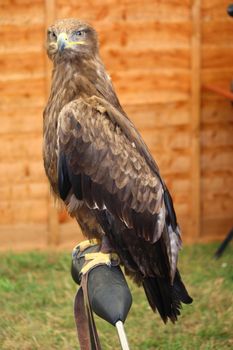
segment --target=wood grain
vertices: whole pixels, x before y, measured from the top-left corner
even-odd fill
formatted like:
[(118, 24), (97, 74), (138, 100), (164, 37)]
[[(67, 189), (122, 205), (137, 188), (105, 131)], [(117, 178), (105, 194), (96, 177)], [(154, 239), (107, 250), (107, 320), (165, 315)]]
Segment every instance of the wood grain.
[(123, 105), (130, 118), (140, 130), (143, 128), (157, 128), (164, 127), (168, 128), (175, 125), (185, 125), (189, 124), (190, 112), (190, 101), (180, 102), (168, 102), (160, 103), (162, 102), (154, 103), (138, 103), (138, 102), (133, 105), (128, 105), (126, 100), (126, 104)]
[(188, 101), (190, 94), (190, 76), (188, 71), (164, 70), (165, 71), (157, 70), (141, 70), (131, 70), (126, 73), (123, 71), (115, 72), (111, 74), (112, 80), (115, 86), (121, 102), (128, 105), (131, 104), (161, 102), (168, 102)]
[(201, 11), (202, 19), (205, 21), (211, 21), (219, 19), (227, 19), (228, 16), (227, 15), (226, 10), (230, 3), (228, 0), (221, 0), (223, 1), (215, 0), (202, 0), (201, 5)]
[[(232, 67), (233, 47), (233, 46), (229, 45), (225, 45), (227, 46), (221, 46), (221, 48), (218, 47), (220, 46), (203, 46), (202, 49), (202, 68), (205, 69), (224, 69), (222, 70), (229, 68), (231, 71)], [(233, 27), (233, 23), (232, 21), (232, 25)]]
[(121, 47), (115, 47), (104, 50), (100, 49), (102, 57), (107, 69), (114, 72), (118, 70), (127, 72), (127, 70), (131, 70), (144, 69), (144, 68), (153, 70), (157, 68), (162, 69), (190, 69), (190, 51), (188, 47), (178, 48), (174, 47), (170, 47), (146, 48), (136, 46), (135, 48), (129, 49), (124, 47), (123, 55)]
[(192, 235), (195, 237), (199, 237), (201, 228), (201, 217), (200, 194), (200, 145), (199, 141), (200, 129), (200, 110), (201, 102), (200, 98), (201, 82), (200, 70), (201, 64), (201, 58), (200, 54), (201, 46), (201, 33), (200, 4), (200, 0), (194, 0), (192, 7), (192, 20), (193, 26), (191, 42), (192, 61), (191, 76), (191, 130), (192, 134), (191, 157), (191, 170), (192, 178), (191, 176), (192, 186)]
[(4, 49), (4, 51), (11, 51), (15, 52), (17, 46), (17, 51), (24, 48), (25, 46), (32, 47), (40, 47), (40, 50), (43, 50), (44, 38), (44, 27), (43, 23), (29, 24), (26, 25), (14, 24), (11, 23), (0, 26), (1, 45)]
[(57, 0), (58, 16), (61, 17), (73, 17), (75, 12), (80, 17), (90, 21), (103, 22), (111, 22), (124, 20), (143, 21), (141, 20), (174, 21), (184, 21), (190, 19), (190, 1), (188, 0), (183, 1), (175, 0), (162, 0), (164, 1), (145, 0), (143, 3), (139, 0), (132, 1), (130, 0), (125, 0), (120, 2), (116, 0), (105, 0), (101, 2), (101, 6), (95, 6), (94, 2), (91, 7), (89, 2), (79, 2), (72, 0), (68, 3), (64, 0)]
[(51, 65), (46, 57), (44, 47), (46, 28), (58, 17), (77, 17), (90, 21), (99, 33), (101, 55), (125, 110), (141, 133), (156, 160), (172, 194), (185, 241), (206, 241), (223, 237), (233, 224), (232, 208), (233, 204), (233, 144), (232, 137), (233, 129), (232, 104), (223, 97), (201, 88), (205, 84), (229, 89), (233, 74), (232, 62), (233, 52), (233, 21), (226, 15), (227, 1), (213, 0), (163, 0), (134, 0), (102, 0), (98, 3), (94, 1), (58, 0), (7, 0), (0, 3), (0, 93), (1, 97), (0, 112), (0, 247), (19, 249), (43, 248), (47, 246), (72, 248), (82, 238), (80, 230), (76, 223), (65, 214), (63, 209), (55, 208), (44, 172), (41, 152), (42, 148), (42, 113), (50, 88)]
[(202, 75), (203, 85), (210, 85), (216, 92), (212, 92), (205, 89), (202, 94), (202, 104), (201, 145), (202, 149), (201, 156), (201, 168), (202, 176), (201, 183), (202, 193), (201, 197), (202, 209), (202, 240), (206, 240), (215, 239), (221, 236), (225, 236), (229, 230), (233, 225), (233, 218), (232, 214), (233, 198), (232, 186), (233, 180), (233, 164), (232, 159), (233, 155), (232, 134), (233, 117), (232, 116), (232, 104), (227, 98), (216, 93), (219, 87), (226, 91), (230, 91), (230, 84), (233, 76), (232, 65), (232, 52), (233, 47), (231, 38), (233, 26), (232, 19), (227, 16), (226, 9), (229, 4), (226, 0), (222, 2), (215, 0), (204, 0), (202, 3), (202, 9), (203, 21), (202, 25), (203, 39), (202, 52), (203, 58)]
[(203, 45), (207, 46), (219, 46), (219, 50), (223, 45), (223, 47), (230, 46), (232, 47), (232, 20), (227, 18), (227, 14), (223, 18), (216, 20), (208, 21), (204, 21), (203, 20), (202, 25)]

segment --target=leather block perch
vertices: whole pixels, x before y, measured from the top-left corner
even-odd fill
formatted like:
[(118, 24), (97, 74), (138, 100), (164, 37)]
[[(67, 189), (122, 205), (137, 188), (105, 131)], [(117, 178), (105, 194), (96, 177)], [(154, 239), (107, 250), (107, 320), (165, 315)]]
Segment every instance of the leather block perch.
[(99, 316), (111, 324), (117, 327), (118, 332), (121, 344), (123, 349), (128, 349), (128, 344), (124, 332), (122, 333), (122, 326), (126, 319), (132, 303), (132, 299), (131, 294), (124, 276), (119, 266), (119, 262), (118, 257), (114, 254), (105, 254), (100, 251), (100, 246), (96, 240), (91, 241), (84, 241), (74, 248), (72, 255), (72, 262), (71, 273), (74, 280), (80, 287), (75, 297), (74, 312), (80, 346), (81, 350), (99, 350), (101, 347), (97, 331), (95, 324), (92, 310)]

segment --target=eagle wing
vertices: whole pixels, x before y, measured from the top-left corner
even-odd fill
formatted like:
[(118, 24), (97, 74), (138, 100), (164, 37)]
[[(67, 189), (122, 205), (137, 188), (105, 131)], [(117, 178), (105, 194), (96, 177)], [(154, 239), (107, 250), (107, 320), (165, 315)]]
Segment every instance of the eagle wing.
[(71, 190), (79, 200), (83, 201), (91, 209), (107, 210), (129, 228), (134, 229), (137, 235), (152, 243), (156, 242), (160, 237), (164, 228), (165, 218), (164, 190), (158, 172), (153, 171), (146, 160), (149, 153), (147, 149), (145, 156), (141, 151), (146, 149), (143, 141), (131, 122), (103, 99), (95, 97), (83, 99), (78, 99), (66, 105), (62, 110), (59, 116), (58, 127), (58, 185), (61, 198), (65, 200)]

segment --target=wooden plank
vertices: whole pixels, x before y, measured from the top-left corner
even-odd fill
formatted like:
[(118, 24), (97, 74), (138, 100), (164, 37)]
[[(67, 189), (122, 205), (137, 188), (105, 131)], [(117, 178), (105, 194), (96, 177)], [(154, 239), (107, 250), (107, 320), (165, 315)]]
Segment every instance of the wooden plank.
[(178, 220), (179, 224), (181, 223), (182, 226), (182, 217), (186, 217), (190, 216), (190, 207), (188, 199), (188, 197), (185, 197), (181, 199), (179, 197), (175, 196), (173, 196), (174, 205), (175, 207), (176, 213)]
[(26, 223), (28, 224), (6, 225), (1, 225), (0, 236), (0, 251), (21, 251), (39, 249), (45, 249), (47, 244), (46, 243), (46, 226), (43, 224), (32, 224)]
[(184, 174), (188, 177), (191, 170), (191, 158), (189, 152), (187, 155), (185, 152), (179, 153), (181, 152), (174, 151), (163, 153), (158, 152), (155, 150), (151, 149), (152, 154), (158, 165), (161, 171), (162, 176), (163, 175), (171, 175), (175, 176), (178, 174)]
[(190, 136), (188, 128), (172, 127), (168, 129), (166, 128), (147, 128), (143, 127), (140, 131), (149, 147), (152, 149), (158, 150), (162, 152), (167, 153), (171, 152), (172, 150), (179, 151), (189, 150), (191, 146)]
[(204, 147), (206, 151), (209, 148), (225, 147), (225, 148), (229, 146), (233, 146), (233, 119), (232, 117), (232, 122), (228, 124), (230, 125), (222, 124), (216, 124), (206, 125), (202, 126), (201, 137), (201, 141), (202, 147)]
[(165, 71), (157, 70), (142, 70), (129, 70), (128, 72), (122, 71), (112, 73), (112, 80), (120, 99), (121, 103), (129, 105), (134, 104), (141, 103), (148, 104), (146, 103), (169, 102), (188, 101), (190, 94), (190, 76), (189, 71), (183, 70), (163, 70)]
[(37, 199), (43, 199), (46, 197), (47, 191), (47, 183), (45, 182), (39, 182), (37, 183), (29, 183), (11, 184), (13, 185), (7, 184), (2, 184), (0, 187), (0, 192), (1, 200), (4, 201), (10, 201), (28, 199), (36, 200)]
[(15, 134), (7, 135), (3, 135), (0, 139), (0, 162), (4, 162), (7, 158), (8, 163), (15, 160), (21, 161), (19, 160), (25, 160), (29, 159), (40, 160), (42, 163), (42, 137), (41, 133), (34, 133), (20, 134), (15, 137)]
[(44, 0), (36, 1), (17, 1), (19, 2), (13, 1), (9, 1), (9, 2), (5, 0), (0, 3), (0, 11), (1, 15), (0, 20), (0, 25), (11, 24), (16, 24), (22, 26), (30, 24), (34, 24), (43, 23), (44, 19), (44, 15), (43, 6)]
[(202, 165), (202, 169), (203, 171), (207, 171), (218, 172), (219, 170), (228, 172), (232, 173), (233, 169), (232, 160), (233, 148), (228, 146), (228, 148), (223, 150), (221, 149), (214, 149), (216, 148), (208, 149), (204, 149), (202, 153), (201, 161)]
[(233, 226), (233, 223), (232, 214), (231, 217), (216, 218), (216, 217), (209, 218), (205, 218), (202, 223), (203, 227), (203, 234), (201, 238), (203, 242), (205, 240), (211, 241), (220, 239), (226, 236), (226, 235), (230, 230)]
[(136, 103), (132, 105), (125, 104), (124, 107), (127, 113), (130, 118), (141, 131), (144, 127), (149, 128), (165, 127), (168, 128), (177, 125), (186, 125), (189, 123), (190, 115), (190, 104), (189, 100), (184, 102), (177, 102), (155, 103), (148, 104), (142, 103), (143, 104)]
[(203, 215), (205, 219), (217, 218), (221, 218), (223, 219), (227, 217), (232, 217), (232, 213), (233, 197), (230, 197), (226, 195), (221, 195), (217, 194), (219, 195), (213, 195), (209, 197), (211, 198), (206, 198), (204, 202), (203, 203), (202, 209), (203, 211)]
[[(202, 186), (204, 194), (208, 197), (209, 196), (221, 195), (225, 196), (226, 195), (230, 195), (233, 199), (233, 191), (232, 187), (233, 179), (233, 174), (232, 174), (228, 172), (221, 172), (221, 174), (219, 174), (208, 172), (210, 173), (205, 173), (203, 177), (202, 178)], [(211, 182), (211, 186), (209, 185)]]
[(13, 200), (0, 201), (0, 225), (5, 224), (12, 225), (20, 223), (36, 223), (40, 224), (46, 222), (47, 219), (46, 200), (45, 198), (41, 199), (35, 199)]
[[(227, 148), (216, 148), (213, 142), (212, 147), (204, 148), (202, 158), (202, 162), (203, 174), (202, 183), (204, 199), (203, 204), (203, 210), (204, 220), (210, 220), (214, 218), (219, 218), (226, 221), (227, 217), (232, 217), (233, 197), (232, 182), (233, 184), (233, 168), (232, 161), (233, 147), (228, 145)], [(226, 142), (224, 135), (221, 136), (221, 129), (217, 138), (217, 143), (224, 146)], [(232, 135), (232, 131), (228, 133)], [(230, 143), (233, 142), (229, 139)]]
[[(22, 5), (26, 5), (28, 6), (32, 4), (31, 0), (6, 0), (3, 2), (5, 3), (1, 5), (4, 7), (5, 5), (9, 5), (13, 3), (14, 5), (18, 5), (20, 7)], [(39, 4), (43, 3), (43, 0), (34, 0), (33, 3), (35, 4)]]
[(208, 22), (219, 19), (221, 20), (228, 17), (227, 16), (226, 10), (230, 3), (229, 0), (220, 0), (222, 1), (216, 0), (203, 0), (201, 3), (201, 12), (202, 20), (204, 21), (208, 21)]
[[(13, 110), (18, 110), (22, 108), (22, 110), (28, 107), (28, 108), (32, 107), (36, 107), (40, 106), (40, 107), (44, 106), (44, 96), (37, 91), (33, 91), (33, 93), (28, 94), (28, 92), (21, 95), (19, 94), (15, 95), (9, 94), (5, 95), (2, 93), (1, 97), (1, 101), (0, 110), (9, 113), (7, 112), (12, 113)], [(1, 82), (0, 84), (0, 92), (1, 90)], [(37, 84), (40, 85), (40, 83)], [(27, 97), (30, 96), (30, 98)]]
[(0, 78), (0, 91), (2, 95), (1, 99), (2, 103), (6, 103), (10, 101), (15, 101), (19, 105), (19, 99), (23, 98), (30, 101), (31, 98), (36, 97), (43, 95), (44, 87), (44, 74), (39, 74), (36, 76), (32, 76), (24, 77), (21, 74), (19, 77), (15, 76), (10, 80), (5, 79), (1, 81)]
[(38, 160), (36, 161), (29, 159), (22, 161), (23, 160), (8, 162), (6, 158), (5, 163), (1, 162), (0, 165), (0, 184), (18, 183), (16, 184), (25, 183), (35, 183), (42, 182), (46, 181), (45, 174), (42, 161)]
[(36, 73), (42, 73), (44, 69), (44, 55), (41, 50), (41, 52), (34, 52), (36, 51), (29, 52), (19, 51), (16, 55), (16, 52), (11, 53), (7, 52), (1, 54), (0, 59), (0, 70), (1, 76), (3, 75), (8, 77), (14, 75), (17, 71), (17, 74), (30, 74), (32, 75)]
[(44, 41), (44, 27), (42, 23), (40, 24), (34, 24), (21, 26), (21, 25), (8, 24), (0, 26), (1, 46), (4, 47), (4, 50), (11, 50), (15, 51), (16, 46), (19, 50), (25, 46), (40, 47), (42, 50), (42, 46)]
[(232, 69), (232, 68), (233, 46), (230, 46), (229, 43), (225, 42), (225, 46), (222, 45), (220, 49), (219, 46), (206, 46), (202, 47), (202, 68), (205, 69), (213, 69), (217, 68), (221, 69), (226, 68)]
[(213, 93), (211, 96), (211, 100), (207, 99), (206, 97), (202, 99), (202, 113), (201, 117), (202, 121), (202, 125), (207, 124), (218, 124), (220, 123), (226, 127), (230, 124), (228, 123), (233, 121), (232, 113), (232, 106), (230, 102), (224, 98), (220, 98), (216, 95), (214, 95), (215, 98), (213, 99)]
[[(142, 3), (141, 0), (137, 0), (133, 1), (129, 0), (122, 1), (114, 0), (102, 1), (101, 6), (90, 6), (90, 3), (85, 1), (81, 2), (78, 2), (74, 0), (69, 1), (69, 6), (67, 6), (67, 1), (63, 0), (57, 0), (58, 13), (58, 17), (62, 18), (67, 17), (73, 17), (74, 12), (78, 14), (79, 18), (83, 18), (89, 21), (108, 22), (126, 20), (141, 21), (142, 18), (148, 21), (153, 19), (159, 21), (172, 21), (176, 20), (183, 21), (190, 19), (190, 1), (168, 0), (159, 1), (151, 0), (147, 0)], [(143, 11), (143, 17), (142, 14), (142, 9)]]
[(164, 69), (168, 68), (173, 69), (190, 69), (190, 51), (188, 47), (180, 48), (172, 47), (174, 48), (167, 47), (163, 48), (161, 47), (146, 49), (148, 48), (142, 48), (137, 46), (136, 48), (132, 49), (118, 47), (110, 48), (106, 50), (102, 50), (102, 47), (100, 48), (103, 61), (105, 64), (107, 69), (113, 72), (117, 70), (125, 71), (129, 70), (144, 69), (145, 67), (145, 61), (146, 63), (146, 69), (153, 69), (157, 68)]
[(141, 22), (128, 21), (112, 23), (96, 23), (95, 27), (99, 35), (101, 52), (110, 48), (121, 47), (125, 47), (131, 49), (135, 49), (136, 46), (144, 49), (165, 48), (169, 47), (172, 48), (180, 48), (189, 47), (190, 43), (191, 27), (190, 21), (184, 22), (159, 22), (153, 21), (147, 22), (142, 20)]
[(55, 246), (59, 245), (60, 239), (60, 230), (58, 216), (58, 210), (55, 205), (55, 200), (54, 202), (50, 195), (49, 193), (48, 204), (48, 234), (47, 241), (49, 246)]
[(202, 79), (203, 85), (210, 85), (219, 86), (229, 91), (231, 82), (231, 78), (233, 75), (233, 68), (231, 67), (232, 68), (210, 69), (203, 69), (202, 72)]
[(218, 46), (220, 51), (222, 46), (224, 47), (229, 46), (227, 47), (231, 47), (233, 46), (232, 41), (232, 20), (226, 16), (226, 18), (223, 18), (219, 20), (207, 21), (203, 21), (202, 23), (202, 27), (203, 45), (206, 46), (208, 45), (214, 47), (214, 46)]
[(170, 151), (171, 150), (183, 152), (186, 150), (189, 152), (191, 146), (190, 133), (189, 129), (184, 127), (175, 127), (168, 130), (170, 131), (166, 133), (164, 140), (164, 150)]
[(173, 175), (171, 181), (169, 181), (169, 191), (172, 193), (176, 193), (188, 196), (188, 197), (191, 195), (189, 195), (192, 189), (190, 177), (173, 177)]
[[(59, 244), (60, 238), (60, 232), (57, 207), (56, 209), (55, 205), (55, 201), (51, 196), (50, 189), (48, 192), (48, 245), (51, 246), (56, 246)], [(55, 0), (46, 0), (45, 3), (45, 28), (47, 29), (54, 21), (56, 17), (56, 4)], [(50, 89), (51, 64), (49, 61), (47, 57), (45, 57), (45, 70), (46, 74), (45, 87), (45, 92), (46, 100), (49, 95)]]
[(152, 19), (159, 21), (181, 21), (179, 22), (190, 20), (190, 0), (185, 0), (181, 1), (177, 0), (162, 0), (164, 1), (147, 0), (142, 3), (141, 0), (137, 0), (132, 2), (131, 0), (125, 0), (124, 3), (124, 7), (125, 15), (128, 20), (141, 20), (142, 16), (142, 8), (143, 10), (143, 17), (148, 20)]
[(209, 90), (210, 91), (214, 93), (222, 96), (226, 98), (231, 101), (233, 101), (233, 92), (230, 91), (230, 89), (226, 89), (216, 85), (211, 85), (207, 84), (209, 85), (203, 85), (203, 89)]
[(200, 146), (199, 142), (200, 130), (200, 88), (201, 84), (200, 69), (200, 60), (201, 30), (200, 7), (200, 0), (194, 0), (192, 7), (192, 26), (191, 49), (192, 64), (191, 75), (191, 126), (192, 136), (191, 159), (192, 197), (192, 237), (199, 237), (200, 233), (201, 225), (200, 227), (201, 210), (200, 205), (201, 201), (200, 194)]
[(15, 104), (15, 106), (11, 104), (12, 105), (7, 105), (2, 109), (0, 105), (1, 124), (0, 133), (1, 135), (5, 134), (9, 134), (14, 135), (22, 133), (40, 133), (41, 136), (42, 128), (42, 112), (43, 108), (39, 106), (30, 106), (24, 107), (20, 102), (20, 106)]
[(76, 245), (81, 241), (85, 239), (79, 226), (77, 222), (73, 219), (72, 221), (60, 225), (60, 245), (64, 247), (65, 245), (71, 251), (74, 247)]
[(13, 213), (12, 223), (14, 224), (23, 223), (42, 224), (47, 221), (47, 217), (46, 202), (45, 198), (44, 198), (40, 200), (39, 199), (35, 200), (25, 200), (21, 202), (19, 202), (15, 201), (13, 207), (12, 205)]

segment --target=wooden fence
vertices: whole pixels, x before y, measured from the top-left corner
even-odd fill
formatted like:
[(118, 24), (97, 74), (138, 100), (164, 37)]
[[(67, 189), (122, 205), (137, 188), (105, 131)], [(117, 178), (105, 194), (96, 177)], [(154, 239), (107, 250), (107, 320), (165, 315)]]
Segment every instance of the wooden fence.
[(72, 247), (81, 237), (77, 224), (70, 220), (62, 209), (55, 209), (44, 173), (41, 154), (42, 144), (42, 114), (49, 92), (51, 66), (45, 55), (44, 44), (46, 28), (55, 18), (74, 17), (87, 20), (94, 25), (99, 34), (101, 55), (111, 76), (123, 106), (144, 137), (157, 162), (174, 198), (175, 206), (185, 241), (206, 241), (222, 238), (233, 224), (233, 109), (229, 100), (210, 91), (207, 86), (221, 87), (228, 91), (233, 74), (233, 20), (226, 15), (227, 0), (143, 0), (103, 0), (99, 1), (29, 0), (13, 1), (7, 0), (0, 3), (0, 30), (1, 34), (0, 49), (0, 189), (0, 249), (23, 249), (44, 248), (48, 246)]

